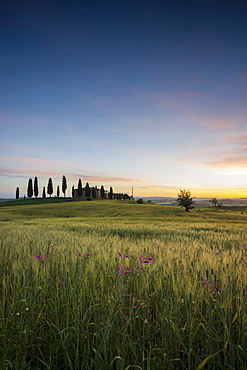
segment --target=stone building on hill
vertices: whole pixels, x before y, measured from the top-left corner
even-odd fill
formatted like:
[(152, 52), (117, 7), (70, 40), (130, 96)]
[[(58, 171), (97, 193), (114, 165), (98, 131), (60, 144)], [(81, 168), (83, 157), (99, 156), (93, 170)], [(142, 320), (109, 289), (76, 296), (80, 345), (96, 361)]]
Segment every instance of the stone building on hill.
[[(82, 194), (80, 197), (78, 194), (78, 189), (74, 189), (74, 198), (80, 198), (85, 199), (87, 198), (85, 194), (85, 187), (83, 187), (82, 190)], [(95, 188), (96, 198), (94, 199), (102, 199), (101, 196), (101, 189), (96, 186), (93, 188)], [(105, 194), (104, 199), (108, 199), (108, 192), (109, 191), (105, 190)], [(93, 187), (90, 187), (90, 197), (88, 197), (92, 199), (92, 195)]]

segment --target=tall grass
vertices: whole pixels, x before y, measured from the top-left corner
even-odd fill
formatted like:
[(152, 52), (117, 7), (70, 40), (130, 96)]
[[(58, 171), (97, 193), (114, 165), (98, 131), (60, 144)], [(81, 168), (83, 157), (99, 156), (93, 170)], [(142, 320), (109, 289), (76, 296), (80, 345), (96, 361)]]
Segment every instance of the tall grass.
[(203, 210), (195, 211), (188, 215), (182, 210), (168, 207), (103, 202), (72, 204), (39, 205), (19, 207), (2, 207), (0, 272), (1, 278), (1, 369), (59, 369), (64, 370), (115, 369), (119, 370), (136, 369), (247, 369), (247, 363), (247, 247), (246, 214)]

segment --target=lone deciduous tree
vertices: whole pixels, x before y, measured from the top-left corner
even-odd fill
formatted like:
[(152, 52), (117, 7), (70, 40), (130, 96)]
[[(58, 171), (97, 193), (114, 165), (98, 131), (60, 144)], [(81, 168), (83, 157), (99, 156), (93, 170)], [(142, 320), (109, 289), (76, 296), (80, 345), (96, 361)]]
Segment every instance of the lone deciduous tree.
[(33, 194), (33, 188), (32, 179), (29, 179), (27, 191), (27, 194), (28, 198), (32, 198)]
[(105, 192), (104, 187), (102, 184), (100, 191), (100, 195), (103, 200), (105, 197)]
[(19, 187), (17, 187), (16, 190), (16, 200), (20, 199), (19, 198)]
[(77, 193), (80, 198), (82, 195), (82, 183), (80, 178), (78, 182), (78, 186)]
[(62, 183), (62, 191), (64, 195), (65, 198), (65, 195), (67, 187), (67, 181), (65, 176), (63, 174)]
[(38, 196), (38, 192), (39, 194), (38, 187), (38, 181), (37, 177), (35, 177), (34, 182), (34, 194), (37, 199)]
[(211, 205), (215, 207), (217, 211), (222, 205), (222, 202), (217, 199), (216, 197), (212, 197), (212, 199), (208, 201), (212, 204)]
[(193, 201), (194, 197), (191, 197), (191, 192), (187, 190), (180, 190), (180, 192), (176, 200), (179, 206), (184, 207), (187, 212), (189, 212), (190, 209), (195, 208), (195, 202)]
[(53, 185), (52, 180), (50, 177), (48, 181), (47, 192), (50, 196), (50, 198), (53, 193)]

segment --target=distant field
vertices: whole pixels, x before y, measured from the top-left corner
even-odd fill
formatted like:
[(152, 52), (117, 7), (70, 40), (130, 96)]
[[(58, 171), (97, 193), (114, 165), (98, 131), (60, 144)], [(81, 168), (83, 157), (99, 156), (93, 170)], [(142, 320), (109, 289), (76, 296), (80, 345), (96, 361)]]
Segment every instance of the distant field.
[(247, 369), (247, 213), (244, 207), (217, 212), (213, 209), (195, 209), (189, 213), (180, 208), (120, 201), (78, 201), (52, 198), (45, 201), (32, 199), (0, 203), (1, 253), (0, 266), (1, 288), (1, 355), (0, 369), (59, 369), (63, 370), (106, 369), (126, 370), (131, 369), (213, 369)]

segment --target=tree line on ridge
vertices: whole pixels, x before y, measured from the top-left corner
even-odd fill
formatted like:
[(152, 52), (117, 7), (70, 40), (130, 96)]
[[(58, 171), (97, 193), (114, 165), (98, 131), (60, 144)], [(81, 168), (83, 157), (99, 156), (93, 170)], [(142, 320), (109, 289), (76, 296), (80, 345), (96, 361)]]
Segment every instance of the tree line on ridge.
[[(84, 197), (88, 200), (94, 199), (106, 199), (104, 198), (119, 200), (128, 200), (133, 199), (128, 194), (120, 193), (113, 193), (113, 189), (114, 188), (110, 187), (109, 192), (105, 190), (103, 184), (100, 189), (97, 189), (97, 186), (91, 188), (88, 181), (83, 189), (82, 182), (79, 178), (77, 190), (73, 184), (72, 189), (72, 197), (80, 198)], [(34, 181), (30, 178), (28, 182), (26, 195), (24, 195), (24, 200), (27, 196), (30, 200), (34, 196), (37, 198), (39, 194), (38, 180), (35, 176)], [(51, 197), (54, 192), (54, 188), (52, 178), (49, 177), (47, 187), (44, 186), (42, 192), (42, 198), (46, 198), (47, 194)], [(67, 179), (63, 174), (61, 189), (64, 196), (66, 196), (67, 184)], [(16, 200), (20, 199), (20, 189), (18, 186), (16, 189)], [(60, 187), (58, 184), (56, 193), (56, 197), (60, 197)]]

